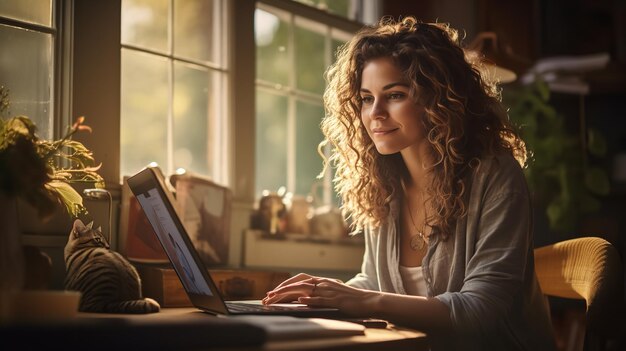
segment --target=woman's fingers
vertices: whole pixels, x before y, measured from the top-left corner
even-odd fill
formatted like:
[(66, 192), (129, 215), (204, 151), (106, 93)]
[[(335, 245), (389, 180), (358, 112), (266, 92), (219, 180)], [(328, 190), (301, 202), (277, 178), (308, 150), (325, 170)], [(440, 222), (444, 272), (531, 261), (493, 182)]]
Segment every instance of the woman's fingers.
[(278, 287), (267, 294), (280, 294), (293, 292), (298, 291), (305, 293), (313, 290), (317, 283), (314, 279), (309, 279), (301, 281), (279, 287)]
[(300, 297), (302, 297), (302, 294), (297, 292), (292, 292), (294, 293), (286, 293), (266, 296), (262, 301), (265, 305), (276, 303), (282, 303), (280, 302), (286, 303), (296, 301)]
[(301, 288), (304, 286), (314, 286), (316, 282), (317, 282), (319, 278), (309, 276), (307, 277), (303, 276), (296, 280), (290, 281), (285, 281), (272, 290), (267, 293), (269, 295), (273, 293), (276, 294), (287, 290), (284, 289), (292, 289), (297, 288), (295, 289)]
[(267, 296), (261, 301), (265, 304), (268, 304), (280, 302), (287, 302), (296, 301), (298, 297), (305, 296), (310, 296), (316, 288), (316, 284), (312, 278), (279, 287), (267, 293)]
[(355, 316), (364, 315), (370, 315), (377, 303), (380, 293), (354, 288), (337, 282), (333, 280), (327, 280), (319, 282), (315, 288), (314, 293), (308, 296), (302, 296), (296, 299), (300, 303), (312, 306), (331, 307), (339, 308), (344, 313)]
[(268, 293), (266, 297), (262, 300), (264, 304), (268, 304), (280, 302), (286, 302), (297, 301), (299, 297), (326, 296), (334, 296), (333, 292), (339, 284), (333, 280), (322, 280), (321, 282), (316, 278), (311, 278), (278, 288)]
[(314, 277), (304, 273), (300, 273), (288, 279), (287, 279), (278, 285), (274, 290), (275, 290), (284, 286), (292, 284), (296, 282), (312, 278)]
[(340, 284), (344, 284), (340, 280), (313, 276), (304, 273), (300, 273), (288, 279), (287, 279), (274, 288), (275, 289), (267, 293), (269, 293), (278, 289), (298, 282), (305, 281), (320, 282), (324, 281), (335, 282)]
[(356, 316), (365, 315), (370, 315), (377, 303), (380, 293), (371, 291), (354, 288), (346, 285), (333, 279), (314, 277), (309, 277), (292, 283), (281, 286), (270, 292), (263, 300), (263, 304), (268, 304), (284, 302), (296, 302), (312, 306), (331, 307), (339, 308), (343, 312), (347, 314)]

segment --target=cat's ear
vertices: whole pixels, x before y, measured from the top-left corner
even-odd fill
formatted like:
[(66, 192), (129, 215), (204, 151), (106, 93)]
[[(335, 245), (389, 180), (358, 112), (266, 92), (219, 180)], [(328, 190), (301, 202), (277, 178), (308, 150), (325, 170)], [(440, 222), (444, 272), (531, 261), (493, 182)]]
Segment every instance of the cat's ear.
[(92, 221), (90, 222), (85, 226), (89, 229), (92, 229), (93, 228), (93, 224), (94, 222)]
[(80, 219), (76, 219), (73, 224), (73, 228), (72, 229), (71, 234), (76, 238), (80, 237), (80, 234), (84, 231), (85, 227), (85, 226), (81, 220)]
[(102, 228), (100, 225), (96, 230), (97, 232), (102, 233)]

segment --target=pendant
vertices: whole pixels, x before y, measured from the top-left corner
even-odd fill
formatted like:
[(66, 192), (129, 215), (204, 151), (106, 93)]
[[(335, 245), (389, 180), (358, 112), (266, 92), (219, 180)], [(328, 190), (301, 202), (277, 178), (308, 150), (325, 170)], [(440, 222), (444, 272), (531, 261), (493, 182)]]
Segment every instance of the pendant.
[(410, 242), (410, 246), (413, 251), (418, 251), (424, 248), (425, 244), (425, 240), (422, 237), (421, 233), (419, 233), (412, 236)]

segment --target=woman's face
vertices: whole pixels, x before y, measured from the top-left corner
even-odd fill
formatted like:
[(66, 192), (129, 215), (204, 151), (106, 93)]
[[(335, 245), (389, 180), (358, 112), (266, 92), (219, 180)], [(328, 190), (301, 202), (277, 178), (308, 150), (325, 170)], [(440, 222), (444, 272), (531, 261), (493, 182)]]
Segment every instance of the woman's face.
[(409, 82), (403, 74), (395, 65), (392, 59), (388, 57), (383, 57), (366, 62), (363, 69), (360, 96), (362, 101), (361, 112), (361, 120), (379, 153), (387, 155), (410, 149), (418, 150), (419, 146), (425, 141), (422, 120), (424, 112), (423, 106), (417, 104), (411, 96)]

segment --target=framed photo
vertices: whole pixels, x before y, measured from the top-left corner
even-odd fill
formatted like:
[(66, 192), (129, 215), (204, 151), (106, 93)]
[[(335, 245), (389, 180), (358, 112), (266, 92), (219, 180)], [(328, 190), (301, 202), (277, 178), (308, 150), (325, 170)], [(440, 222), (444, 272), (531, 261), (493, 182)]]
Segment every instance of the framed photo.
[(228, 262), (229, 250), (232, 192), (227, 188), (217, 184), (207, 178), (189, 173), (180, 174), (170, 176), (170, 182), (176, 190), (177, 211), (190, 238), (204, 263), (208, 266), (226, 266)]
[(123, 180), (120, 216), (119, 235), (119, 251), (130, 260), (135, 262), (150, 263), (169, 263), (168, 257), (162, 247), (139, 203), (128, 186), (127, 181), (127, 176)]

